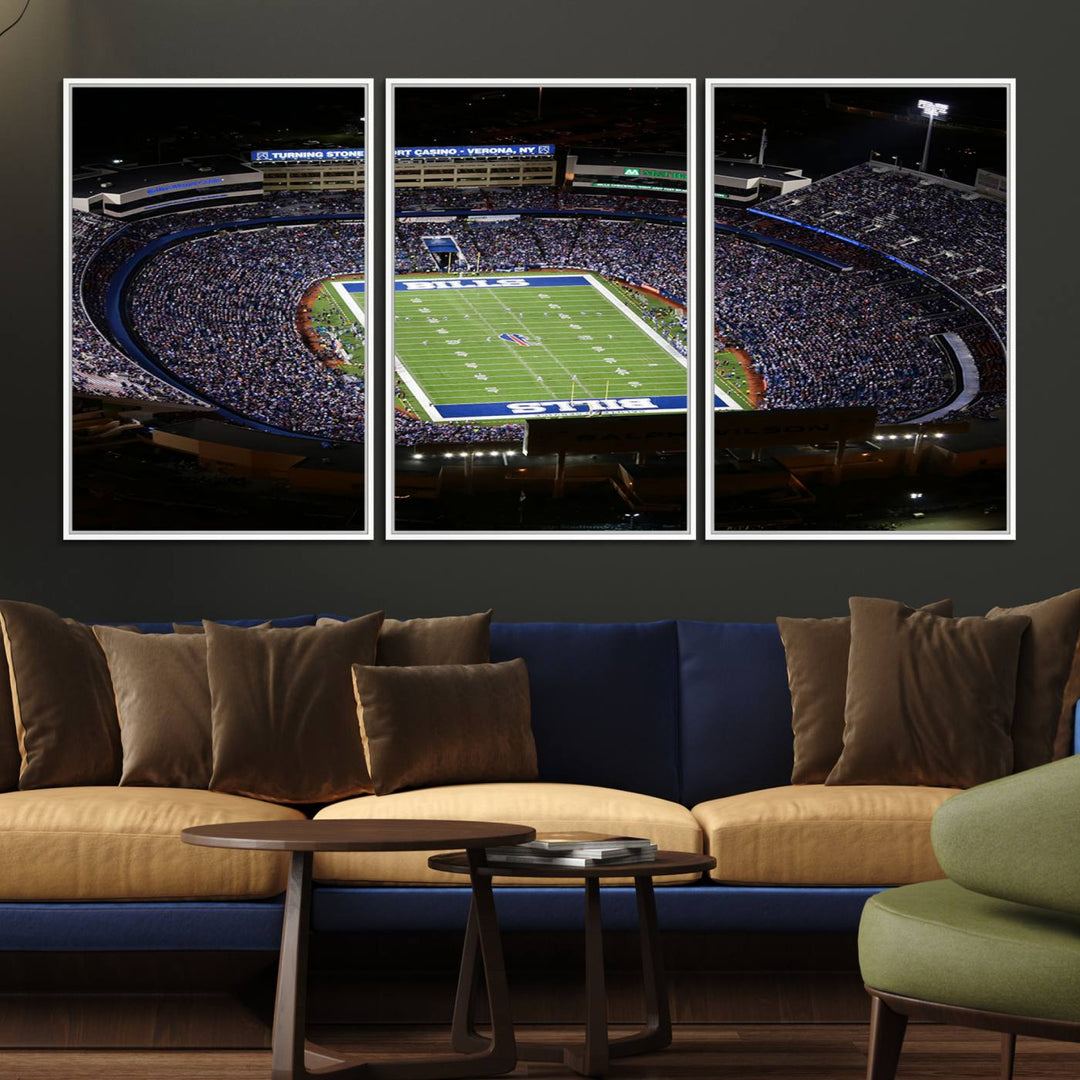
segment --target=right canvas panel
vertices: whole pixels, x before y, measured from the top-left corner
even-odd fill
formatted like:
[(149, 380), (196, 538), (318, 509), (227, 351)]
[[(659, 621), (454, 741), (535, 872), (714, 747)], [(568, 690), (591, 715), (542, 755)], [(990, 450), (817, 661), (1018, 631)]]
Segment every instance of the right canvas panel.
[(1011, 539), (1015, 537), (1012, 263), (1013, 81), (782, 82), (710, 80), (705, 91), (711, 255), (707, 266), (714, 315), (705, 400), (712, 400), (712, 431), (707, 441), (708, 539)]

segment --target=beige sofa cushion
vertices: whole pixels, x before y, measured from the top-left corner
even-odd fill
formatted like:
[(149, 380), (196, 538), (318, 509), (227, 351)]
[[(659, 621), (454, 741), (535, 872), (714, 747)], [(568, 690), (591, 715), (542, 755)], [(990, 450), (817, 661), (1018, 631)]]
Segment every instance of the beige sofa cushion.
[(795, 785), (746, 793), (701, 803), (692, 810), (704, 833), (705, 850), (718, 861), (710, 877), (728, 883), (794, 886), (891, 886), (943, 877), (930, 843), (930, 823), (935, 810), (957, 789), (908, 786), (855, 786)]
[[(351, 799), (325, 808), (316, 815), (316, 820), (391, 818), (438, 818), (460, 820), (486, 820), (528, 825), (542, 832), (584, 831), (648, 837), (662, 848), (699, 853), (702, 849), (701, 831), (688, 808), (651, 796), (592, 786), (534, 782), (454, 785)], [(467, 878), (427, 869), (428, 852), (394, 853), (322, 853), (315, 856), (314, 874), (316, 881), (330, 883), (382, 883), (432, 885), (465, 885)], [(516, 879), (496, 877), (495, 884), (531, 886), (580, 884), (566, 879)], [(694, 880), (698, 875), (656, 879), (659, 885)], [(605, 884), (626, 883), (627, 879), (605, 879)]]
[(288, 856), (268, 852), (219, 850), (183, 844), (178, 835), (183, 828), (196, 825), (257, 820), (296, 820), (305, 817), (300, 811), (232, 795), (197, 790), (141, 787), (75, 787), (0, 793), (0, 901), (191, 900), (266, 898), (284, 891)]

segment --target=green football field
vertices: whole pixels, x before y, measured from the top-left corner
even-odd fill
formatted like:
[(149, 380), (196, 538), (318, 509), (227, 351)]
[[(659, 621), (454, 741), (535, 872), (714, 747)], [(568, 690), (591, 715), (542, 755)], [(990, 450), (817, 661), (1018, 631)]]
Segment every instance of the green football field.
[[(520, 416), (678, 410), (686, 408), (687, 374), (684, 357), (655, 328), (678, 319), (672, 308), (657, 312), (644, 305), (634, 311), (614, 287), (591, 274), (552, 273), (479, 278), (417, 277), (399, 279), (395, 293), (395, 368), (403, 397), (423, 416), (434, 421), (506, 421)], [(339, 298), (353, 306), (359, 298), (347, 282), (334, 282)]]
[(749, 397), (746, 373), (738, 359), (734, 354), (723, 349), (716, 349), (714, 361), (714, 374), (716, 387), (721, 394), (732, 400), (742, 409), (751, 409), (752, 405)]
[(366, 322), (362, 302), (354, 303), (329, 281), (324, 281), (313, 303), (311, 311), (312, 322), (315, 328), (332, 333), (342, 345), (347, 358), (342, 357), (342, 370), (363, 377), (364, 369), (365, 343), (362, 330)]

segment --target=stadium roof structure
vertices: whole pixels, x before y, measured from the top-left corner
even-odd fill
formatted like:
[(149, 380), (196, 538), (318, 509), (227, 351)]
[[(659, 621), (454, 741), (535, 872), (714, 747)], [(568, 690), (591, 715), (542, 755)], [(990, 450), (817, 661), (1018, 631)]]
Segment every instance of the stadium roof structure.
[(576, 148), (567, 153), (565, 175), (572, 188), (590, 188), (636, 190), (643, 193), (686, 197), (688, 185), (687, 160), (685, 153), (628, 151), (599, 148)]
[(762, 164), (752, 161), (736, 160), (717, 158), (715, 162), (715, 174), (718, 178), (722, 176), (744, 179), (761, 179), (784, 180), (802, 176), (802, 168)]
[(687, 164), (686, 154), (673, 152), (651, 152), (585, 147), (575, 147), (570, 150), (580, 163), (591, 165), (628, 166), (685, 171)]
[(238, 158), (228, 155), (213, 155), (183, 159), (178, 162), (142, 166), (120, 167), (77, 178), (72, 183), (72, 198), (87, 198), (105, 191), (115, 194), (127, 193), (161, 185), (192, 180), (209, 175), (235, 174), (250, 173), (253, 179), (260, 177), (261, 172)]
[(119, 220), (132, 219), (177, 209), (190, 209), (199, 205), (219, 205), (249, 201), (262, 195), (263, 187), (262, 171), (231, 155), (208, 155), (162, 164), (122, 167), (90, 177), (78, 176), (72, 181), (71, 204), (73, 209), (85, 212), (100, 211), (104, 216)]
[(811, 179), (803, 175), (801, 168), (763, 164), (751, 160), (716, 158), (714, 162), (714, 190), (718, 197), (744, 203), (750, 203), (762, 198), (790, 193), (811, 184)]

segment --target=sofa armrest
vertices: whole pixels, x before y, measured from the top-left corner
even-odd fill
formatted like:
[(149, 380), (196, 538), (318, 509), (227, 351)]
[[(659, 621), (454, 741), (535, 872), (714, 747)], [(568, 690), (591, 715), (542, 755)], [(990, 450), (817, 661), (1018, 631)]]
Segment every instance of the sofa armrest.
[(1080, 700), (1078, 700), (1075, 707), (1074, 714), (1074, 723), (1073, 754), (1080, 754)]
[(947, 876), (961, 886), (988, 896), (1080, 915), (1080, 755), (1072, 757), (975, 787), (950, 798), (936, 811), (930, 835), (935, 853)]

